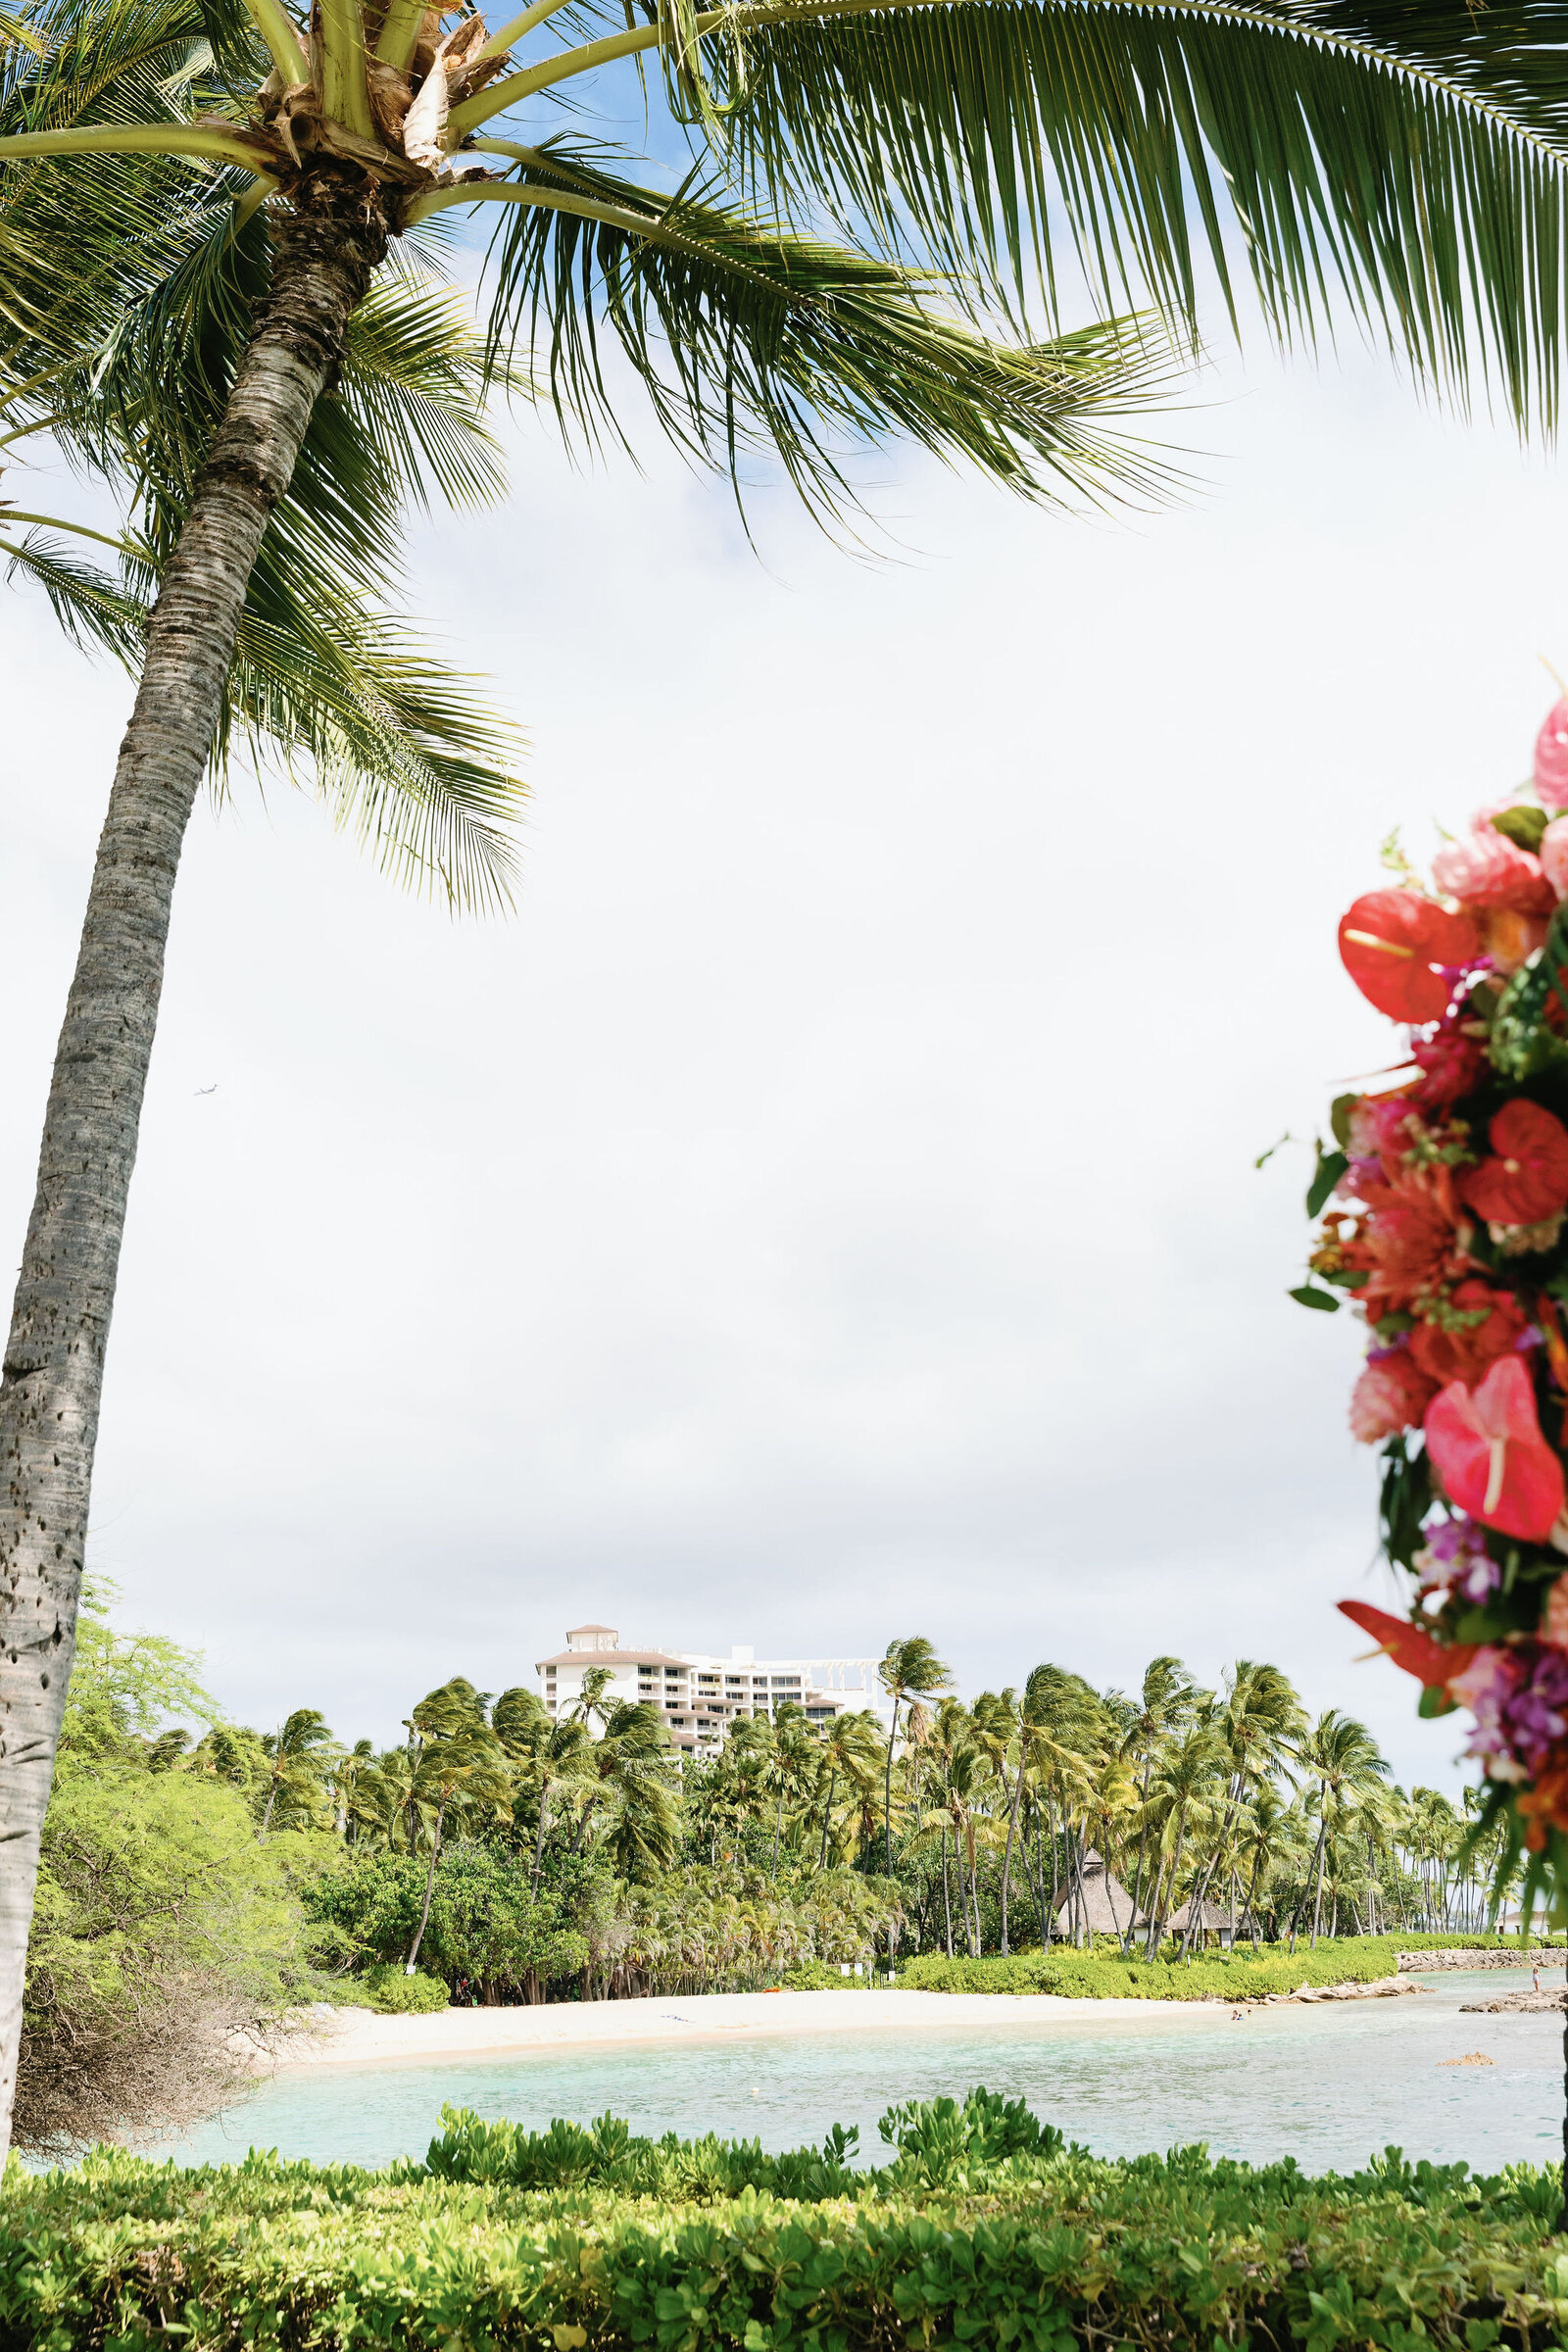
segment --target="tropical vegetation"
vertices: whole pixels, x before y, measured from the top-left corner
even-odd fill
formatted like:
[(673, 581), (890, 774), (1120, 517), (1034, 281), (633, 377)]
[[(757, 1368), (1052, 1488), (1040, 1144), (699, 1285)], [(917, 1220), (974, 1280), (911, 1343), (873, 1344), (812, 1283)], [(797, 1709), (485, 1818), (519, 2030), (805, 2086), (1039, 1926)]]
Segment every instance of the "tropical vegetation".
[(712, 2347), (714, 2352), (857, 2352), (895, 2343), (1017, 2345), (1057, 2352), (1102, 2341), (1150, 2352), (1207, 2352), (1215, 2343), (1433, 2345), (1443, 2352), (1546, 2351), (1568, 2323), (1568, 2262), (1554, 2237), (1561, 2191), (1554, 2174), (1520, 2164), (1490, 2178), (1388, 2154), (1353, 2175), (1307, 2178), (1289, 2162), (1260, 2168), (1211, 2159), (1201, 2147), (1118, 2162), (1093, 2158), (1016, 2103), (982, 2091), (890, 2108), (880, 2124), (887, 2161), (862, 2169), (855, 2132), (834, 2127), (822, 2147), (766, 2155), (757, 2142), (636, 2138), (613, 2115), (537, 2132), (449, 2110), (425, 2159), (378, 2173), (250, 2156), (240, 2167), (180, 2171), (103, 2150), (73, 2173), (7, 2177), (9, 2230), (0, 2250), (0, 2336), (39, 2352), (96, 2352), (106, 2344), (252, 2345), (286, 2352), (394, 2343), (420, 2352), (456, 2345)]
[[(1072, 9), (1032, 0), (759, 0), (721, 9), (656, 0), (643, 24), (594, 0), (539, 0), (500, 24), (417, 0), (325, 0), (305, 19), (271, 0), (44, 0), (0, 25), (4, 394), (17, 430), (39, 420), (157, 510), (118, 629), (135, 635), (140, 683), (115, 776), (51, 1090), (0, 1395), (0, 1695), (11, 1730), (0, 1775), (0, 2111), (8, 2110), (39, 1845), (70, 1667), (107, 1342), (178, 860), (192, 804), (235, 706), (234, 666), (266, 569), (300, 622), (318, 574), (299, 530), (371, 589), (402, 497), (442, 472), (445, 438), (357, 416), (345, 384), (352, 346), (431, 222), (461, 212), (497, 224), (482, 337), (492, 376), (527, 348), (568, 431), (589, 441), (626, 438), (628, 382), (676, 445), (732, 475), (768, 464), (818, 513), (852, 506), (857, 451), (901, 437), (1031, 497), (1149, 481), (1149, 462), (1113, 428), (1147, 387), (1153, 323), (1104, 318), (1063, 332), (1062, 293), (1077, 278), (1104, 313), (1143, 302), (1194, 335), (1197, 242), (1232, 304), (1230, 239), (1239, 239), (1264, 315), (1281, 334), (1312, 333), (1331, 297), (1441, 386), (1483, 373), (1522, 424), (1552, 417), (1559, 370), (1565, 138), (1560, 0), (1397, 12), (1367, 3)], [(638, 101), (648, 108), (644, 155), (622, 155), (584, 127)], [(352, 480), (363, 442), (374, 449), (370, 505), (328, 494)], [(294, 505), (313, 453), (335, 440), (338, 459)]]
[(339, 1741), (318, 1710), (300, 1706), (268, 1734), (222, 1720), (190, 1656), (166, 1641), (116, 1634), (101, 1595), (90, 1595), (50, 1812), (27, 1982), (17, 2131), (22, 2145), (45, 2153), (185, 2119), (232, 2093), (241, 2057), (302, 2002), (324, 1999), (402, 2009), (886, 1982), (935, 1989), (1234, 1998), (1392, 1974), (1400, 1947), (1486, 1936), (1489, 1854), (1474, 1845), (1476, 1792), (1399, 1791), (1364, 1728), (1332, 1711), (1311, 1722), (1279, 1669), (1243, 1661), (1211, 1691), (1169, 1656), (1153, 1660), (1136, 1696), (1102, 1690), (1054, 1665), (966, 1704), (939, 1686), (947, 1671), (923, 1639), (891, 1642), (885, 1676), (902, 1687), (897, 1731), (867, 1708), (816, 1724), (791, 1702), (735, 1722), (721, 1751), (679, 1763), (658, 1708), (614, 1699), (600, 1669), (559, 1717), (522, 1685), (492, 1695), (457, 1676), (412, 1705), (399, 1742)]

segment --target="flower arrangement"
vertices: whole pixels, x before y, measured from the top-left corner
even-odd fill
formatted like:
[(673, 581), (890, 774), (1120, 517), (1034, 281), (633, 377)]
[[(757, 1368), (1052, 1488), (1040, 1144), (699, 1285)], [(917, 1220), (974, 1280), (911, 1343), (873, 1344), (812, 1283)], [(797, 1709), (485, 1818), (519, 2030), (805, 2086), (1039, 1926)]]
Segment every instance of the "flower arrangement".
[(1339, 925), (1341, 959), (1364, 997), (1407, 1032), (1407, 1051), (1372, 1091), (1342, 1096), (1332, 1104), (1333, 1149), (1320, 1145), (1306, 1210), (1318, 1222), (1307, 1280), (1292, 1297), (1328, 1311), (1349, 1298), (1365, 1318), (1371, 1343), (1349, 1405), (1353, 1437), (1382, 1448), (1381, 1536), (1389, 1560), (1412, 1579), (1407, 1619), (1349, 1600), (1341, 1609), (1420, 1684), (1423, 1716), (1468, 1708), (1489, 1792), (1482, 1827), (1503, 1820), (1502, 1878), (1527, 1854), (1527, 1901), (1544, 1893), (1554, 1918), (1568, 1914), (1568, 698), (1550, 711), (1537, 741), (1532, 787), (1480, 809), (1461, 838), (1444, 842), (1425, 883), (1391, 840), (1383, 856), (1397, 880), (1355, 901)]

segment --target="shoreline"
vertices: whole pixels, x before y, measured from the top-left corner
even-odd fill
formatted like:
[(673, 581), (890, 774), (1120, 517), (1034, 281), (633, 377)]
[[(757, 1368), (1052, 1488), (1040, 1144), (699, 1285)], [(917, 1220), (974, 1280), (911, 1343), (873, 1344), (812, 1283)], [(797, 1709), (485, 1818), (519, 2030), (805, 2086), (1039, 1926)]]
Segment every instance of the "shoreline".
[[(1051, 1994), (960, 1994), (874, 1989), (697, 1994), (499, 2008), (453, 2008), (416, 2015), (386, 2015), (366, 2009), (318, 2007), (306, 2024), (254, 2052), (258, 2074), (311, 2068), (520, 2057), (559, 2050), (873, 2031), (1031, 2023), (1066, 2032), (1116, 2024), (1132, 2032), (1230, 2024), (1233, 2010), (1264, 2004), (1212, 1998), (1190, 2001), (1076, 1998)], [(1307, 2003), (1275, 1997), (1268, 2012), (1324, 2006), (1320, 1997)]]

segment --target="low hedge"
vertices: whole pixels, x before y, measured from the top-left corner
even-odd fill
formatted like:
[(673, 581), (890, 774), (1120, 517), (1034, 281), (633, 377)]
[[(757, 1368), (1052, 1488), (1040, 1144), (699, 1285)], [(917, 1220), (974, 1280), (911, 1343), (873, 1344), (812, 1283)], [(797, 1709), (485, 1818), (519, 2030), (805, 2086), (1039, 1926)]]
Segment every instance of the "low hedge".
[(1195, 1953), (1190, 1963), (1168, 1957), (1149, 1962), (1139, 1950), (1124, 1958), (1118, 1945), (1104, 1940), (1092, 1951), (1065, 1946), (978, 1959), (928, 1954), (913, 1958), (898, 1974), (900, 1987), (953, 1993), (1021, 1994), (1043, 1992), (1066, 1997), (1182, 2000), (1251, 1997), (1348, 1982), (1370, 1983), (1396, 1974), (1400, 1953), (1437, 1948), (1492, 1948), (1517, 1939), (1494, 1936), (1401, 1936), (1320, 1939), (1315, 1952), (1300, 1941), (1293, 1957), (1284, 1945), (1264, 1945), (1256, 1956), (1248, 1942), (1229, 1952)]
[(1121, 2162), (1095, 2160), (1017, 2107), (982, 2093), (893, 2111), (883, 2124), (898, 2154), (879, 2172), (848, 2170), (854, 2135), (837, 2130), (824, 2149), (769, 2158), (754, 2143), (637, 2141), (615, 2121), (534, 2133), (451, 2113), (427, 2162), (379, 2173), (251, 2156), (240, 2166), (187, 2171), (99, 2151), (73, 2174), (7, 2174), (0, 2254), (0, 2342), (11, 2352), (126, 2352), (133, 2346), (285, 2352), (500, 2352), (509, 2347), (651, 2347), (660, 2352), (863, 2352), (904, 2345), (1201, 2352), (1224, 2346), (1379, 2347), (1379, 2352), (1547, 2352), (1568, 2327), (1568, 2255), (1552, 2237), (1560, 2196), (1556, 2175), (1521, 2165), (1488, 2180), (1389, 2154), (1354, 2176), (1309, 2179), (1289, 2162), (1264, 2168), (1210, 2161), (1201, 2148)]

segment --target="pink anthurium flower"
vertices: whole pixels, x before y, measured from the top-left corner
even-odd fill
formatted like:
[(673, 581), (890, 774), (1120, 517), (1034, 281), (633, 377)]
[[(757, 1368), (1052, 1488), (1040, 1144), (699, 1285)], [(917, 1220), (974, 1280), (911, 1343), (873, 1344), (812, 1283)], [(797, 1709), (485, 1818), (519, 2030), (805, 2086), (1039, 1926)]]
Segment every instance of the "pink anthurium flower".
[(1473, 1391), (1457, 1380), (1441, 1391), (1427, 1409), (1424, 1425), (1428, 1450), (1450, 1500), (1481, 1522), (1523, 1540), (1545, 1540), (1565, 1506), (1565, 1485), (1562, 1461), (1542, 1436), (1531, 1378), (1519, 1354), (1501, 1356)]

